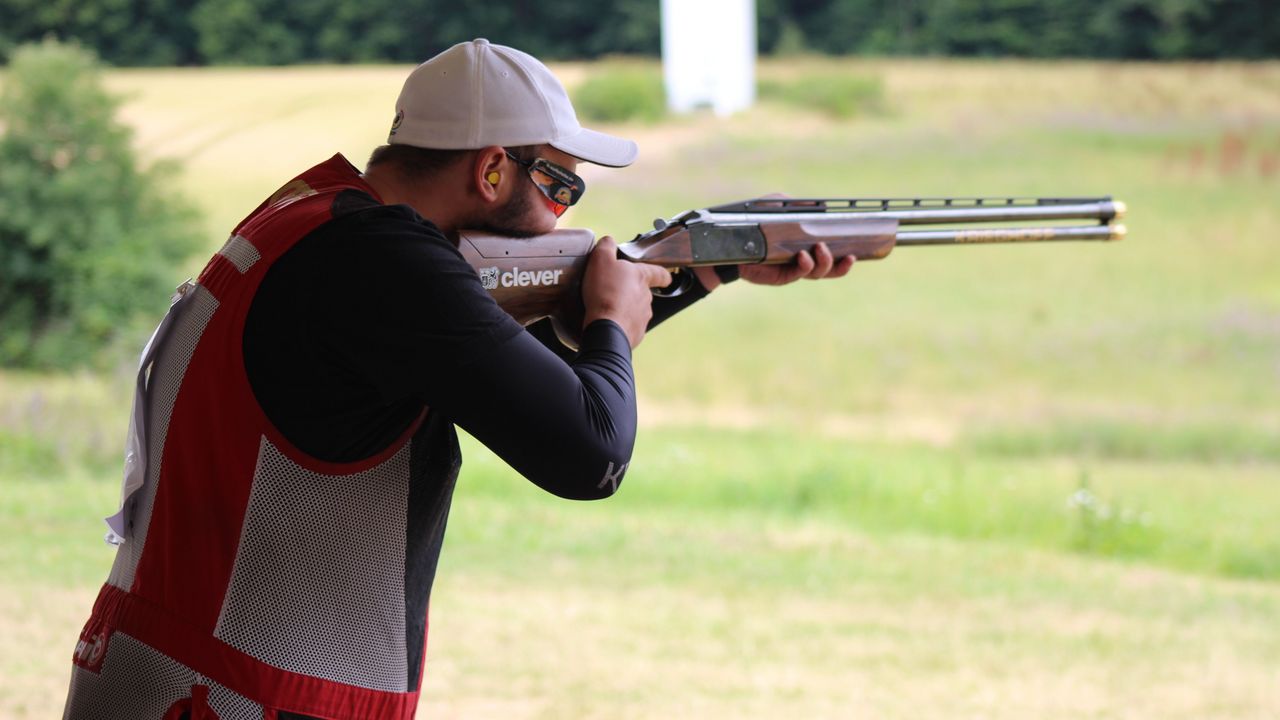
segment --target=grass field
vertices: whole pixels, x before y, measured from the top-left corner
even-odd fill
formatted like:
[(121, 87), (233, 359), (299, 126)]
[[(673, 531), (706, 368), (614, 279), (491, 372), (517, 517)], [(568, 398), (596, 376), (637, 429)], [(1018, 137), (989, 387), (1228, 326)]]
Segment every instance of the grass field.
[[(1124, 244), (903, 250), (840, 281), (770, 289), (733, 285), (648, 337), (637, 353), (643, 431), (625, 489), (608, 503), (572, 504), (545, 496), (470, 442), (434, 598), (423, 717), (1272, 718), (1280, 713), (1280, 296), (1280, 64), (1193, 65), (798, 60), (761, 66), (767, 80), (855, 75), (879, 80), (886, 94), (875, 112), (844, 119), (768, 102), (727, 120), (698, 115), (615, 129), (641, 141), (641, 160), (629, 170), (587, 169), (591, 194), (566, 220), (626, 239), (657, 216), (776, 190), (799, 196), (1116, 195), (1131, 206)], [(61, 705), (74, 638), (111, 560), (99, 519), (113, 511), (130, 371), (59, 378), (0, 373), (0, 513), (10, 533), (0, 548), (0, 571), (14, 590), (0, 595), (0, 646), (22, 649), (0, 656), (0, 718), (51, 717)], [(115, 71), (109, 76), (144, 154), (184, 160), (183, 186), (205, 209), (211, 252), (240, 217), (295, 173), (339, 150), (358, 163), (382, 140), (405, 68)], [(556, 68), (570, 84), (602, 68), (575, 64)]]

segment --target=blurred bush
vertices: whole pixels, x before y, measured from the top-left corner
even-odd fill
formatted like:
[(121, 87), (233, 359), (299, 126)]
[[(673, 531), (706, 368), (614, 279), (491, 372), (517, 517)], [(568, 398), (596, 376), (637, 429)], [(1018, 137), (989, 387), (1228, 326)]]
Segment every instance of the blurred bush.
[(784, 80), (772, 79), (762, 79), (758, 84), (758, 98), (763, 101), (774, 101), (822, 113), (838, 119), (845, 119), (859, 115), (883, 113), (886, 108), (883, 81), (878, 77), (872, 76), (841, 74), (818, 74)]
[(599, 122), (613, 122), (634, 121), (653, 122), (662, 118), (666, 111), (665, 91), (660, 67), (654, 64), (627, 63), (613, 62), (600, 65), (573, 92), (573, 103), (581, 120)]
[(48, 40), (15, 50), (0, 99), (0, 365), (33, 368), (63, 368), (93, 363), (112, 342), (126, 336), (141, 322), (154, 323), (165, 308), (170, 289), (176, 284), (175, 266), (201, 243), (195, 209), (172, 192), (173, 165), (141, 168), (131, 146), (131, 131), (115, 119), (119, 101), (104, 90), (96, 57), (79, 47)]

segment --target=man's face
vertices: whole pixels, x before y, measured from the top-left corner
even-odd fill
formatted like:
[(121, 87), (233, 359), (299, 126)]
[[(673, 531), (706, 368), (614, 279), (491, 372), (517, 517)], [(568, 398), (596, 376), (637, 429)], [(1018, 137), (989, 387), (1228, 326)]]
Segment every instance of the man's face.
[[(476, 229), (502, 236), (522, 238), (538, 236), (554, 230), (558, 219), (546, 202), (546, 198), (532, 181), (523, 167), (508, 159), (510, 169), (507, 173), (516, 181), (508, 199), (478, 222), (470, 224)], [(535, 155), (575, 172), (579, 163), (578, 159), (549, 146), (542, 146)]]

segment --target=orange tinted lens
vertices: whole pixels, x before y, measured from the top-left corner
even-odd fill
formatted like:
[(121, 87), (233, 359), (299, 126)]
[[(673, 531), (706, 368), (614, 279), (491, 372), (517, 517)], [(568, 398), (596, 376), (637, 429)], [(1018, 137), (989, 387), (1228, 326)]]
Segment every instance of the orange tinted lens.
[(550, 199), (544, 197), (543, 200), (546, 205), (552, 210), (556, 217), (560, 217), (568, 210), (568, 205), (558, 203)]
[(557, 176), (553, 171), (544, 167), (540, 164), (547, 161), (536, 161), (530, 169), (530, 177), (546, 196), (556, 203), (567, 206), (574, 204), (581, 195), (583, 191), (581, 178), (556, 166), (555, 170), (560, 170), (565, 176)]

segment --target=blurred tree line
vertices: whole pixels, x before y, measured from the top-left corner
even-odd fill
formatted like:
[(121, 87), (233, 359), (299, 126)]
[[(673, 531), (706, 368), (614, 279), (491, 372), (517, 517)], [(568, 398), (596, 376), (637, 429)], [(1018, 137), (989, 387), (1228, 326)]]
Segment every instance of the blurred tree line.
[[(303, 4), (253, 0), (0, 0), (0, 60), (18, 44), (50, 36), (77, 40), (114, 65), (286, 64), (305, 62), (417, 62), (457, 42), (481, 35), (549, 59), (592, 58), (608, 54), (656, 55), (660, 50), (659, 0), (598, 0), (589, 3), (537, 2), (530, 0), (471, 4), (433, 0), (311, 0)], [(1145, 59), (1206, 58), (1259, 58), (1280, 56), (1280, 0), (838, 0), (757, 0), (760, 50), (768, 55), (807, 52), (846, 54), (1128, 58)]]
[(120, 100), (104, 90), (99, 64), (91, 52), (77, 46), (46, 41), (15, 49), (0, 94), (0, 366), (44, 369), (65, 368), (109, 361), (112, 344), (127, 345), (133, 353), (141, 332), (161, 314), (175, 281), (176, 266), (203, 243), (196, 208), (174, 192), (173, 181), (177, 167), (169, 163), (142, 167), (134, 155), (131, 130), (116, 118)]

